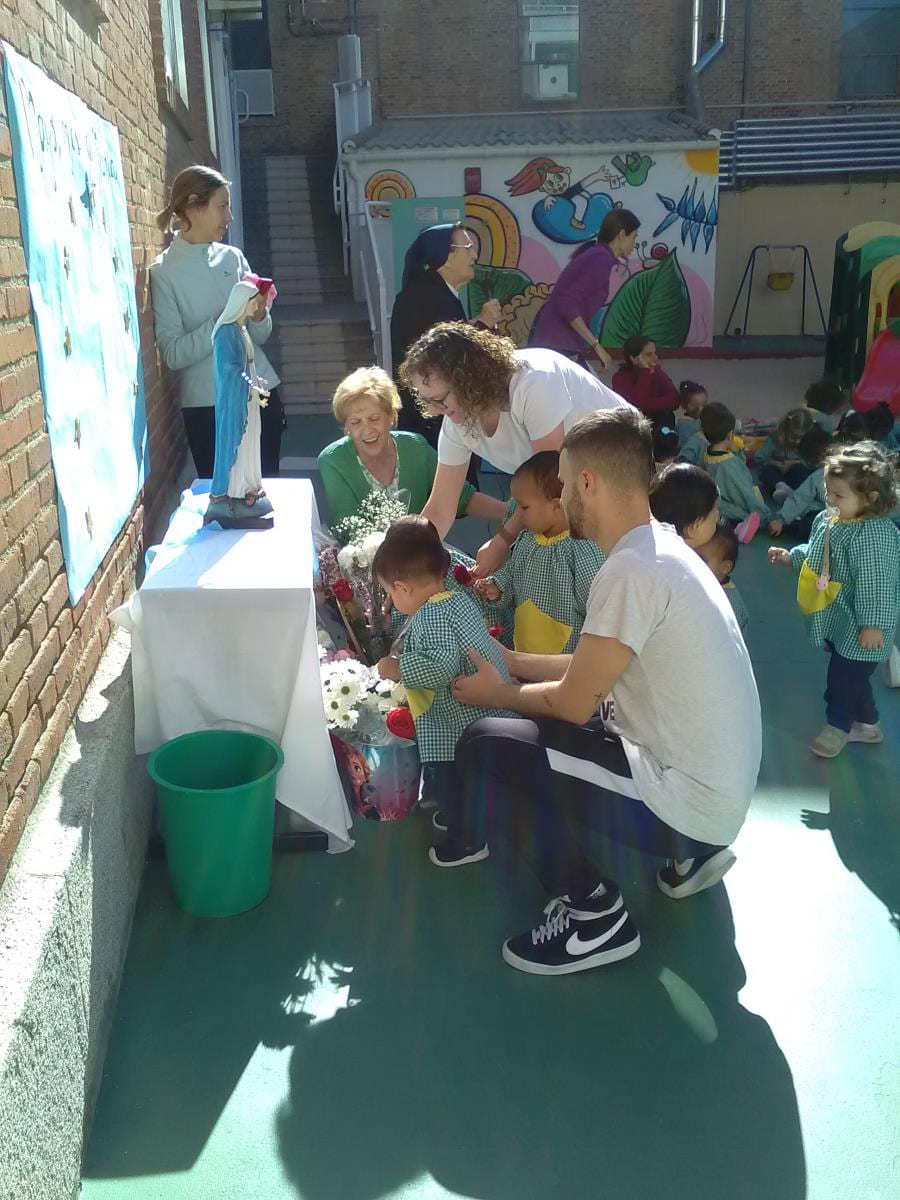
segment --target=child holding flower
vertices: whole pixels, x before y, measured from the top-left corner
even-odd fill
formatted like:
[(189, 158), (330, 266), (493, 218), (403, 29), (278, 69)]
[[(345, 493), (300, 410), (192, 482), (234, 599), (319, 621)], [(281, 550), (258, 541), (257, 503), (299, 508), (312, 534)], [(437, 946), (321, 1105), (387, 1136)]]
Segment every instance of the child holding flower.
[[(448, 808), (441, 802), (459, 789), (454, 761), (456, 743), (468, 725), (482, 717), (512, 715), (505, 711), (461, 705), (451, 694), (455, 677), (476, 672), (467, 650), (474, 649), (497, 668), (506, 681), (509, 677), (501, 650), (489, 633), (478, 607), (468, 590), (448, 591), (444, 580), (451, 560), (433, 524), (422, 516), (409, 516), (390, 527), (374, 558), (373, 573), (399, 612), (411, 618), (402, 652), (382, 658), (376, 667), (383, 678), (403, 683), (414, 720), (426, 794), (440, 806), (433, 819), (437, 828), (446, 829), (442, 815)], [(451, 836), (428, 853), (434, 865), (449, 867), (480, 861), (489, 855), (487, 843), (475, 845)]]

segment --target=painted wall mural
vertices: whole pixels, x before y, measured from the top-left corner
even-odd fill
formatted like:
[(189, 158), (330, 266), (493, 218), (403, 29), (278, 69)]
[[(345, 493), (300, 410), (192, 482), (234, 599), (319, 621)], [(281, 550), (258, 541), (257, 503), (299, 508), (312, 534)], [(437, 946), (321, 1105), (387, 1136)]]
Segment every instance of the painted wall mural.
[[(465, 165), (480, 168), (482, 191), (465, 195), (466, 221), (478, 241), (479, 251), (475, 277), (469, 288), (470, 309), (476, 312), (487, 298), (499, 299), (503, 312), (501, 328), (522, 346), (559, 273), (577, 246), (596, 237), (605, 215), (622, 206), (635, 212), (642, 224), (632, 259), (614, 270), (607, 304), (593, 316), (592, 327), (605, 346), (618, 347), (632, 334), (644, 333), (663, 347), (711, 345), (718, 203), (718, 149), (653, 149), (652, 154), (637, 146), (596, 157), (586, 154), (561, 160), (545, 153), (516, 159), (476, 148)], [(420, 161), (401, 172), (390, 163), (370, 176), (365, 187), (367, 199), (446, 194), (459, 184), (459, 159), (445, 162)]]

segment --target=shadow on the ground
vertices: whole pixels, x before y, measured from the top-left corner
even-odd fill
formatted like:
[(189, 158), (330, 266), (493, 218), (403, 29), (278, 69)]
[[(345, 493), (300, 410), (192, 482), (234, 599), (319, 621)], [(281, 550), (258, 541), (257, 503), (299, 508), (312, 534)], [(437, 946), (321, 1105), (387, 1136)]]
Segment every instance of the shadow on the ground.
[[(829, 813), (804, 810), (802, 820), (810, 830), (829, 830), (841, 861), (886, 907), (892, 923), (900, 934), (900, 809), (897, 805), (898, 782), (897, 761), (887, 747), (850, 746), (830, 766), (832, 774)], [(860, 771), (860, 756), (867, 756), (866, 771)]]
[[(298, 1030), (290, 1071), (291, 1093), (276, 1120), (284, 1167), (305, 1200), (368, 1200), (400, 1193), (405, 1182), (428, 1174), (454, 1193), (491, 1200), (657, 1196), (673, 1192), (711, 1200), (799, 1200), (806, 1194), (804, 1153), (790, 1071), (766, 1021), (742, 1008), (736, 996), (745, 981), (724, 886), (681, 905), (643, 888), (628, 888), (631, 907), (643, 931), (643, 950), (626, 964), (565, 979), (528, 978), (504, 965), (497, 952), (503, 935), (517, 931), (533, 908), (511, 900), (524, 889), (498, 882), (509, 873), (493, 862), (464, 879), (466, 872), (409, 873), (409, 892), (393, 906), (377, 893), (378, 879), (364, 881), (331, 910), (331, 946), (322, 952), (354, 967), (346, 979), (354, 1004), (321, 1025)], [(359, 919), (369, 926), (360, 945)]]
[(358, 851), (336, 859), (314, 856), (276, 860), (274, 893), (257, 911), (225, 921), (202, 921), (176, 913), (168, 896), (163, 863), (150, 864), (140, 905), (85, 1176), (118, 1179), (188, 1170), (196, 1163), (257, 1046), (291, 1047), (289, 1086), (271, 1128), (272, 1098), (283, 1094), (279, 1077), (247, 1140), (276, 1138), (286, 1175), (303, 1200), (369, 1200), (399, 1194), (413, 1181), (428, 1175), (453, 1192), (489, 1200), (572, 1200), (688, 1193), (699, 1200), (802, 1200), (806, 1193), (804, 1155), (791, 1073), (766, 1021), (742, 1008), (736, 996), (745, 981), (724, 886), (684, 904), (668, 901), (625, 870), (621, 877), (644, 939), (641, 953), (622, 965), (565, 979), (524, 977), (501, 962), (498, 945), (537, 915), (540, 896), (535, 881), (499, 856), (476, 868), (441, 873), (427, 863), (424, 817), (398, 826), (362, 826)]

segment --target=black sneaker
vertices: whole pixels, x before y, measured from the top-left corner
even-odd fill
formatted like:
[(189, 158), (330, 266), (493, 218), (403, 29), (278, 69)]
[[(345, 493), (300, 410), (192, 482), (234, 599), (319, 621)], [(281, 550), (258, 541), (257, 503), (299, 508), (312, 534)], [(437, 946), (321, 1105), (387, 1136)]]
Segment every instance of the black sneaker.
[(707, 889), (718, 883), (735, 863), (736, 857), (731, 847), (726, 847), (721, 850), (702, 858), (689, 859), (682, 861), (670, 860), (666, 867), (660, 870), (657, 875), (658, 888), (670, 898), (685, 898)]
[(534, 929), (509, 940), (503, 945), (502, 956), (508, 964), (524, 972), (545, 976), (575, 973), (619, 961), (636, 953), (640, 946), (640, 934), (623, 905), (621, 895), (611, 902), (605, 895), (594, 902), (601, 905), (614, 904), (613, 910), (591, 911), (591, 901), (578, 901), (578, 908), (572, 908), (562, 897), (553, 901), (544, 909), (546, 920)]
[(482, 861), (489, 856), (489, 848), (486, 842), (476, 846), (460, 844), (457, 840), (448, 838), (429, 849), (429, 859), (435, 865), (441, 867), (457, 867)]
[(433, 812), (432, 819), (432, 824), (435, 830), (442, 832), (447, 832), (448, 828), (444, 814), (438, 809)]

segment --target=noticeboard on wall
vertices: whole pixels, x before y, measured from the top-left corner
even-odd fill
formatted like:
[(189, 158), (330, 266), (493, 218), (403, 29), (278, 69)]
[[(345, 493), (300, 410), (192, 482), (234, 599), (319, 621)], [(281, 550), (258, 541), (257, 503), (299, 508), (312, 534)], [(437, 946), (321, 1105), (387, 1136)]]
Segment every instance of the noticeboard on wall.
[(20, 217), (37, 340), (41, 380), (57, 490), (62, 543), (71, 602), (77, 603), (130, 513), (149, 469), (145, 401), (129, 223), (118, 129), (3, 42), (6, 92)]

